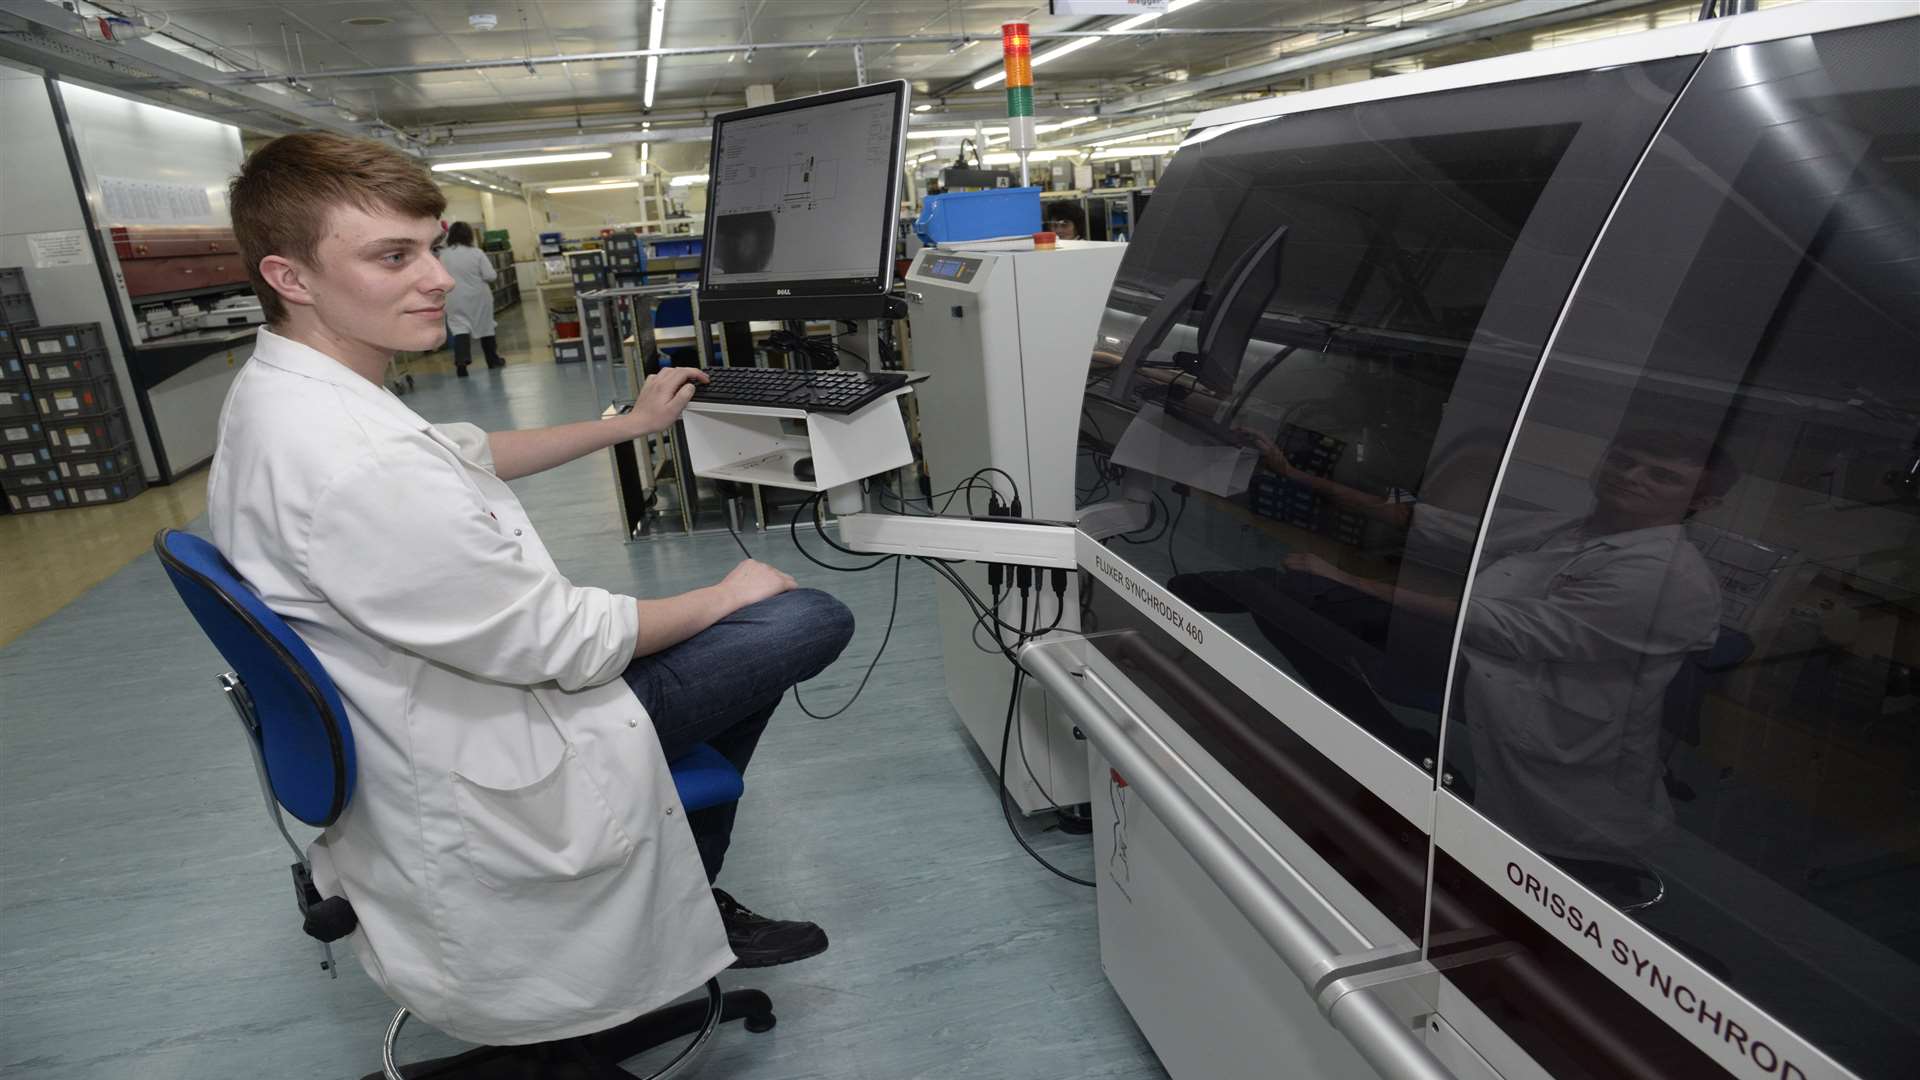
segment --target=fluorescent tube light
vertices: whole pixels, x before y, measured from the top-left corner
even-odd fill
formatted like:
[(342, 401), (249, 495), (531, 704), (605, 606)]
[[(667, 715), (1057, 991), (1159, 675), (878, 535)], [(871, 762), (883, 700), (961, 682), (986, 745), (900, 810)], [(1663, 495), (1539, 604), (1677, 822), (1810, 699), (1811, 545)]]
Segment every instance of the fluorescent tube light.
[(640, 186), (638, 181), (621, 181), (617, 182), (583, 185), (572, 185), (548, 188), (544, 189), (547, 194), (556, 194), (605, 191), (636, 188)]
[(1106, 160), (1122, 158), (1147, 157), (1171, 153), (1179, 148), (1177, 144), (1165, 144), (1149, 146), (1110, 146), (1094, 150), (1091, 156), (1091, 160)]
[[(648, 49), (659, 49), (661, 44), (667, 0), (652, 0)], [(643, 99), (643, 108), (651, 109), (654, 103), (659, 67), (660, 57), (651, 55), (647, 57)]]
[(507, 167), (609, 159), (612, 155), (611, 151), (582, 151), (470, 161), (447, 162), (431, 165), (433, 172), (455, 172), (468, 169)]

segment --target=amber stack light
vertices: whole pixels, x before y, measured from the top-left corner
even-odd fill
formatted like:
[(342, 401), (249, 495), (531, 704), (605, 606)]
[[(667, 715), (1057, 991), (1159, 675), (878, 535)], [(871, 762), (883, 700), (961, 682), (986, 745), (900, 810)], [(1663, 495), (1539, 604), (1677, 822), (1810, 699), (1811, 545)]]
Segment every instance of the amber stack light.
[(1020, 180), (1023, 187), (1028, 183), (1028, 155), (1035, 147), (1035, 132), (1030, 25), (1024, 22), (1010, 22), (1002, 25), (1003, 53), (1008, 110), (1009, 148), (1020, 155)]

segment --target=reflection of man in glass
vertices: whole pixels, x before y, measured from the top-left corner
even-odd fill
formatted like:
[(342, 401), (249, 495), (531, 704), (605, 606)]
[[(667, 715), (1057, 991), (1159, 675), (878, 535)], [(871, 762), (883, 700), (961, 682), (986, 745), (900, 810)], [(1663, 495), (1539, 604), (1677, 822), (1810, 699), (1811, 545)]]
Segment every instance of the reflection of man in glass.
[[(1593, 508), (1584, 516), (1503, 509), (1493, 515), (1462, 631), (1459, 704), (1475, 767), (1475, 805), (1493, 820), (1549, 855), (1617, 862), (1627, 849), (1659, 832), (1670, 816), (1658, 750), (1664, 692), (1687, 655), (1711, 647), (1718, 633), (1719, 589), (1706, 563), (1685, 537), (1683, 520), (1718, 503), (1737, 479), (1737, 469), (1719, 449), (1677, 432), (1643, 430), (1622, 434), (1607, 451), (1592, 482)], [(1451, 618), (1458, 601), (1349, 575), (1314, 555), (1289, 555), (1288, 568), (1319, 575), (1390, 602), (1395, 609)], [(1415, 509), (1411, 528), (1437, 541), (1471, 545), (1472, 534), (1445, 511)]]

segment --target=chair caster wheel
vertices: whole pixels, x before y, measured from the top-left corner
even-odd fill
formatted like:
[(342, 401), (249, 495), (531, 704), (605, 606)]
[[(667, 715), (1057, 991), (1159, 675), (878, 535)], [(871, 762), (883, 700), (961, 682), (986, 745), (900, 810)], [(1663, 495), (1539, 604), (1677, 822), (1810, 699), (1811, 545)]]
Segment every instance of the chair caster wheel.
[(770, 1012), (759, 1016), (749, 1016), (744, 1019), (743, 1025), (747, 1031), (755, 1034), (764, 1033), (774, 1028), (777, 1021), (776, 1016)]
[(407, 388), (411, 390), (415, 388), (415, 380), (412, 374), (408, 373), (404, 377)]

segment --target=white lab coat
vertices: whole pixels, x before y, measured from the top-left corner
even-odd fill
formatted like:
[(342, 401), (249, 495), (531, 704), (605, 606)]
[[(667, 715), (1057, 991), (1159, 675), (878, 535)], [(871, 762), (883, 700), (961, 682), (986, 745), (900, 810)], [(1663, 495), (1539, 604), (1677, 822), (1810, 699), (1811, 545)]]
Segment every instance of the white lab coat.
[[(1689, 654), (1711, 648), (1718, 635), (1720, 595), (1714, 575), (1678, 523), (1601, 536), (1585, 535), (1579, 519), (1561, 513), (1496, 510), (1462, 630), (1461, 653), (1466, 663), (1463, 704), (1477, 774), (1475, 804), (1484, 814), (1546, 854), (1617, 862), (1666, 828), (1672, 817), (1659, 749), (1665, 690)], [(1427, 512), (1424, 521), (1438, 537), (1449, 515)]]
[(469, 245), (447, 245), (439, 255), (445, 268), (456, 282), (447, 299), (446, 308), (449, 334), (471, 334), (477, 337), (494, 336), (496, 331), (491, 284), (499, 277), (486, 254)]
[(471, 1042), (521, 1045), (609, 1028), (694, 989), (733, 960), (650, 717), (620, 676), (634, 649), (639, 624), (634, 599), (571, 583), (559, 573), (512, 491), (494, 474), (487, 435), (471, 424), (431, 425), (388, 392), (325, 355), (263, 329), (255, 353), (234, 382), (222, 415), (207, 495), (214, 542), (267, 603), (291, 623), (338, 685), (355, 735), (359, 785), (342, 817), (309, 848), (321, 893), (346, 896), (360, 920), (353, 942), (366, 970), (391, 996), (438, 1029)]

